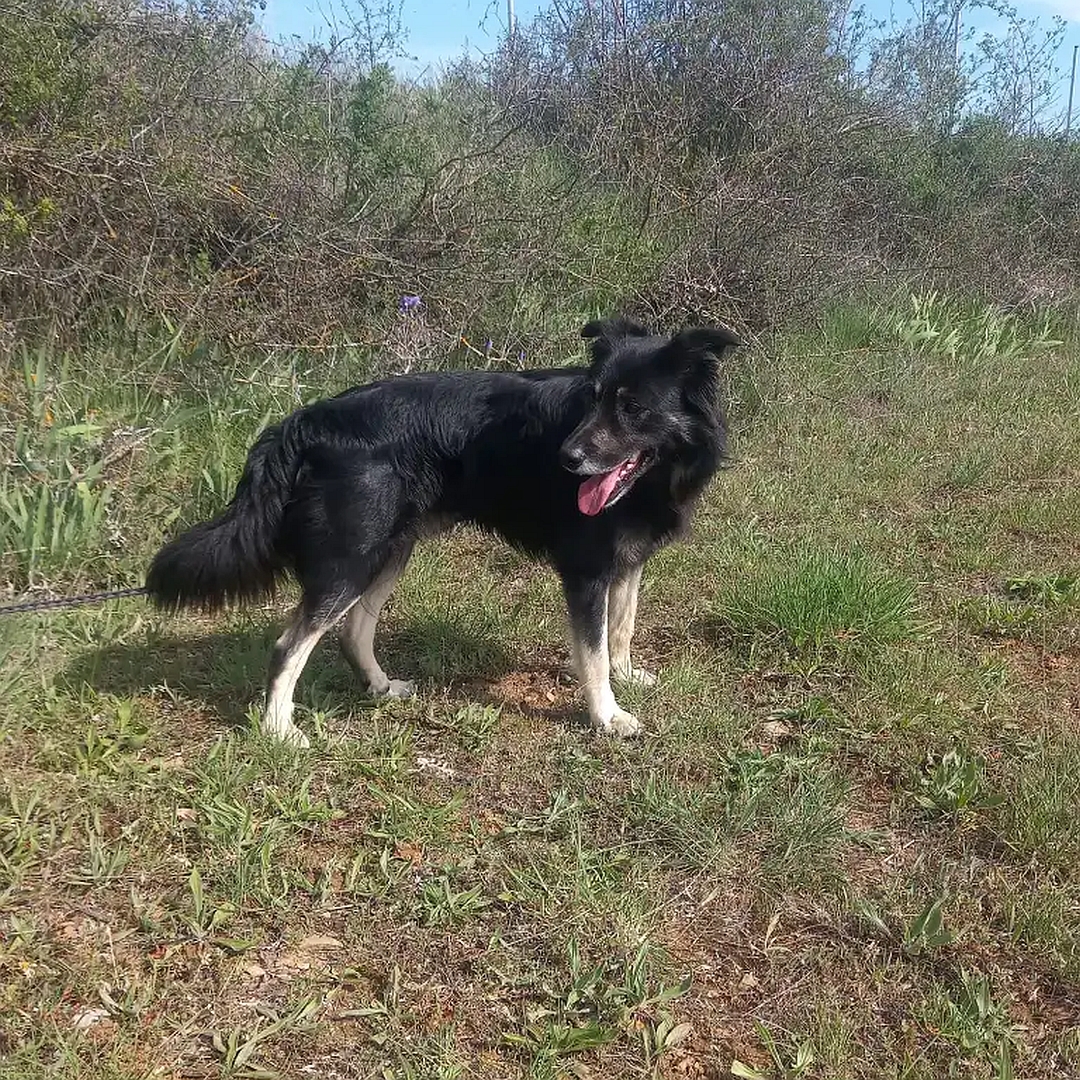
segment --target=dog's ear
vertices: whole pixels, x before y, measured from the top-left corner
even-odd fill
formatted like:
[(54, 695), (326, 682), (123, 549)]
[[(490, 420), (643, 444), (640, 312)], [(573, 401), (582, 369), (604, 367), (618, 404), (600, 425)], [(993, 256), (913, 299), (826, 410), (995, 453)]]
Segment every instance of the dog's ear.
[(689, 354), (709, 353), (719, 359), (727, 348), (741, 347), (747, 344), (731, 331), (721, 327), (697, 327), (683, 331), (673, 339), (673, 344), (678, 344)]
[(719, 408), (716, 399), (719, 377), (718, 362), (726, 349), (744, 345), (743, 341), (727, 328), (697, 327), (685, 330), (674, 336), (664, 350), (664, 358), (680, 375), (684, 395), (688, 403), (705, 412), (712, 414)]
[(691, 376), (698, 375), (703, 378), (716, 376), (717, 363), (726, 349), (741, 346), (745, 343), (728, 329), (717, 327), (695, 327), (682, 331), (674, 336), (663, 350), (664, 359), (679, 371)]
[(590, 349), (595, 362), (601, 362), (611, 355), (617, 342), (628, 337), (648, 337), (650, 332), (645, 327), (635, 321), (622, 316), (590, 321), (581, 328), (581, 338), (591, 339)]

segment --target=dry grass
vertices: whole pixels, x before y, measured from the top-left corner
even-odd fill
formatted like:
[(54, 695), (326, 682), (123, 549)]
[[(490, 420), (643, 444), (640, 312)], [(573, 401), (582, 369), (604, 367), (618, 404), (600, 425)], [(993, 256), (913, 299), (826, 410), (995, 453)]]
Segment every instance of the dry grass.
[[(320, 651), (303, 681), (300, 717), (316, 748), (300, 757), (261, 741), (250, 722), (282, 603), (215, 621), (160, 618), (135, 603), (0, 623), (0, 735), (0, 1050), (18, 1077), (711, 1077), (941, 1077), (1074, 1076), (1080, 1068), (1080, 863), (1076, 590), (1080, 437), (1067, 409), (1080, 369), (1076, 347), (1036, 349), (985, 361), (881, 344), (853, 351), (822, 339), (785, 342), (737, 380), (742, 409), (739, 467), (718, 479), (692, 543), (658, 557), (645, 580), (639, 653), (662, 672), (657, 688), (626, 695), (649, 735), (626, 745), (588, 732), (567, 670), (558, 590), (550, 575), (471, 532), (422, 550), (393, 602), (383, 637), (388, 668), (423, 681), (415, 703), (366, 702), (332, 647)], [(104, 471), (112, 494), (106, 524), (32, 567), (39, 585), (135, 578), (172, 512), (212, 506), (265, 412), (286, 407), (293, 382), (266, 368), (256, 389), (220, 365), (213, 376), (141, 394), (156, 369), (119, 387), (73, 362), (63, 380), (9, 378), (27, 459), (94, 408), (103, 432), (76, 448), (89, 464), (106, 456), (120, 429), (149, 429), (141, 448)], [(833, 575), (816, 590), (793, 552), (847, 553), (910, 596), (912, 615), (842, 646), (868, 577)], [(769, 621), (732, 624), (730, 601), (747, 582), (770, 582)], [(827, 646), (783, 621), (808, 610), (829, 635)], [(29, 555), (8, 550), (4, 568), (22, 589)], [(348, 357), (319, 381), (339, 386), (353, 374)]]

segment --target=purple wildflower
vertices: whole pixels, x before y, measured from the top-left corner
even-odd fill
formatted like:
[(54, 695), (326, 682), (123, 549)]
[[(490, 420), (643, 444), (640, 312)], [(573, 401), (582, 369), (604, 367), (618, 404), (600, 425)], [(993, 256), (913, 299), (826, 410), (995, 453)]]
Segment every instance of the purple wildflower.
[(421, 306), (422, 302), (421, 297), (417, 295), (403, 295), (399, 302), (399, 311), (404, 314), (417, 309)]
[(489, 352), (493, 349), (493, 342), (490, 338), (485, 341), (485, 350)]

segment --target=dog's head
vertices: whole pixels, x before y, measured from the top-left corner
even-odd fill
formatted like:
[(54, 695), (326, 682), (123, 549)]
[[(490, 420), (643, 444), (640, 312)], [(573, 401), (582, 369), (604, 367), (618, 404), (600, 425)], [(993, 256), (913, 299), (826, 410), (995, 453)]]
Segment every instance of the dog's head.
[(563, 467), (587, 478), (579, 487), (578, 504), (582, 513), (592, 516), (617, 503), (656, 462), (673, 458), (696, 441), (702, 431), (716, 432), (719, 424), (717, 401), (718, 361), (725, 349), (743, 344), (732, 332), (719, 328), (692, 328), (669, 338), (651, 334), (645, 327), (623, 317), (587, 323), (580, 333), (590, 341), (593, 360), (589, 372), (595, 399), (589, 412), (559, 450)]

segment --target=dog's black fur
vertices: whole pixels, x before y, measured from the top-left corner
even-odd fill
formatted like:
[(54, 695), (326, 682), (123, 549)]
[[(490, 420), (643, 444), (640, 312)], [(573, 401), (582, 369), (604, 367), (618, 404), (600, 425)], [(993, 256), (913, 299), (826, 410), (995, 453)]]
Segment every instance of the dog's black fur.
[[(521, 373), (467, 372), (417, 374), (378, 381), (302, 408), (262, 434), (251, 451), (233, 500), (221, 516), (186, 532), (159, 551), (148, 572), (147, 589), (159, 605), (170, 608), (193, 605), (210, 609), (262, 595), (283, 573), (293, 573), (303, 589), (302, 610), (310, 622), (331, 624), (370, 586), (386, 565), (406, 557), (415, 539), (458, 522), (472, 522), (553, 565), (563, 581), (573, 630), (592, 646), (601, 640), (608, 584), (682, 531), (695, 500), (722, 462), (726, 429), (718, 393), (718, 357), (740, 340), (724, 329), (689, 329), (672, 338), (657, 336), (625, 318), (588, 323), (581, 336), (591, 339), (592, 365)], [(638, 467), (605, 498), (588, 478), (629, 461)], [(592, 502), (578, 491), (593, 484)]]

